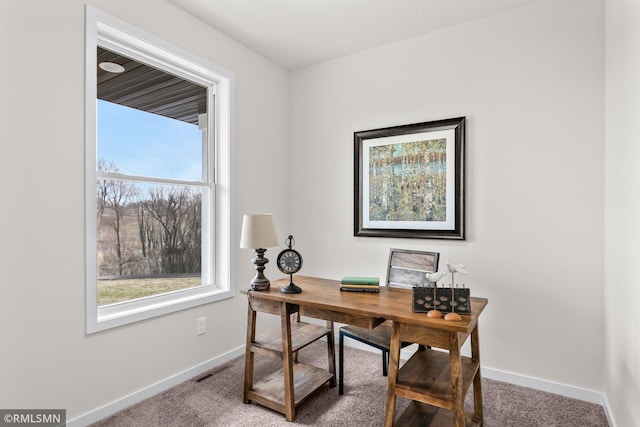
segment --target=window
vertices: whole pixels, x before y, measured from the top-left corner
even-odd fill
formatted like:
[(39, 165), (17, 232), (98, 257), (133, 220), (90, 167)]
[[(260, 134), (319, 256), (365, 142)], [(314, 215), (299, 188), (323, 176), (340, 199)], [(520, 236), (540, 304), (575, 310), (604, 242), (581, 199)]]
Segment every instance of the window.
[(86, 53), (86, 284), (87, 333), (94, 332), (210, 302), (231, 296), (230, 221), (230, 104), (231, 74), (87, 6)]

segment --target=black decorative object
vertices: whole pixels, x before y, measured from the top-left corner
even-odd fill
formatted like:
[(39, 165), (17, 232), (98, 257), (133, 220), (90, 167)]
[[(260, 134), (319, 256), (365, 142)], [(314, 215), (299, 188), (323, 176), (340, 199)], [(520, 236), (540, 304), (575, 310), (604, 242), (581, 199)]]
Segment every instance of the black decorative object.
[(288, 249), (283, 250), (278, 256), (277, 261), (277, 265), (280, 271), (285, 274), (289, 274), (290, 278), (290, 283), (286, 286), (280, 289), (280, 292), (286, 294), (301, 293), (302, 289), (293, 283), (293, 274), (298, 272), (301, 268), (303, 262), (301, 254), (292, 248), (295, 243), (293, 236), (289, 235), (286, 242)]
[(413, 287), (413, 312), (428, 312), (432, 310), (438, 310), (443, 313), (471, 314), (470, 297), (470, 288), (451, 288), (441, 287), (435, 289), (435, 305), (434, 302), (434, 287)]

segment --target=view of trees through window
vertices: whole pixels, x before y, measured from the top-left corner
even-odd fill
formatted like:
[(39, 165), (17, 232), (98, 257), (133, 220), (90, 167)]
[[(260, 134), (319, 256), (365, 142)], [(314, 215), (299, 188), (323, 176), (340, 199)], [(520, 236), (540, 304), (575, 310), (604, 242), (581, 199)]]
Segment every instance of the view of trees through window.
[(203, 186), (175, 184), (171, 181), (189, 180), (202, 175), (202, 133), (196, 125), (106, 102), (100, 100), (99, 117), (99, 140), (96, 195), (97, 199), (97, 290), (99, 306), (155, 295), (200, 285), (202, 281), (202, 232)]
[[(99, 179), (97, 186), (98, 205), (97, 212), (98, 278), (103, 291), (104, 304), (116, 302), (124, 298), (129, 299), (199, 285), (201, 266), (201, 220), (202, 198), (200, 192), (189, 187), (173, 186), (150, 186), (112, 179)], [(103, 160), (99, 160), (99, 169), (104, 172), (119, 172), (113, 161), (108, 164)], [(123, 280), (123, 276), (130, 277)], [(134, 285), (138, 285), (137, 292)]]

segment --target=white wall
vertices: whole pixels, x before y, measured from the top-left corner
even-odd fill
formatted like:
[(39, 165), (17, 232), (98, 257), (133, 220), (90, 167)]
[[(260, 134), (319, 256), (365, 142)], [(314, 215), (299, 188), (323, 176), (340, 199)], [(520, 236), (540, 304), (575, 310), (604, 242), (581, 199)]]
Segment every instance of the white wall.
[(640, 49), (640, 4), (635, 0), (606, 0), (606, 149), (606, 254), (605, 367), (605, 391), (616, 418), (617, 426), (640, 426), (640, 418), (640, 312), (636, 304), (640, 299), (640, 272), (638, 268), (638, 258), (640, 254), (640, 197), (637, 192), (640, 187), (640, 146), (638, 142), (640, 135)]
[[(638, 200), (633, 198), (639, 178), (635, 168), (638, 100), (638, 23), (640, 12), (634, 0), (607, 0), (607, 150), (604, 156), (603, 13), (601, 0), (548, 0), (521, 9), (289, 73), (162, 0), (92, 0), (89, 4), (235, 73), (235, 230), (237, 242), (243, 212), (274, 211), (279, 235), (293, 234), (306, 262), (301, 273), (338, 278), (346, 274), (383, 275), (389, 247), (440, 250), (444, 260), (467, 263), (471, 274), (464, 279), (475, 294), (491, 300), (481, 322), (483, 366), (595, 390), (605, 389), (619, 426), (639, 425), (640, 343), (636, 331), (640, 316), (624, 303), (638, 299), (636, 263)], [(0, 302), (0, 401), (3, 407), (61, 407), (72, 419), (244, 344), (246, 303), (241, 297), (90, 336), (84, 335), (83, 230), (83, 78), (84, 2), (80, 0), (39, 1), (1, 0), (0, 51), (12, 59), (0, 67), (0, 192), (3, 202), (0, 217)], [(468, 239), (463, 242), (353, 237), (353, 131), (459, 116), (468, 118)], [(251, 278), (250, 251), (238, 250), (235, 256), (236, 287), (241, 288)], [(604, 163), (607, 168), (607, 311), (603, 314), (604, 252)], [(195, 319), (208, 317), (209, 333), (195, 337)], [(292, 177), (291, 196), (281, 190)], [(268, 277), (279, 277), (270, 263)]]
[[(291, 108), (293, 223), (299, 248), (305, 258), (304, 274), (339, 278), (345, 275), (377, 275), (384, 279), (389, 247), (439, 250), (443, 260), (467, 264), (470, 274), (463, 279), (475, 295), (489, 298), (489, 304), (480, 322), (483, 366), (597, 391), (603, 389), (603, 310), (604, 252), (603, 87), (604, 11), (600, 0), (548, 0), (502, 14), (360, 53), (293, 72)], [(467, 174), (468, 238), (464, 242), (353, 237), (353, 131), (454, 117), (467, 116)]]
[[(37, 1), (4, 0), (0, 2), (0, 49), (5, 59), (0, 70), (0, 192), (3, 206), (0, 215), (0, 302), (0, 400), (2, 408), (66, 408), (69, 420), (245, 344), (246, 302), (242, 296), (140, 323), (87, 336), (84, 331), (83, 229), (84, 195), (84, 0)], [(160, 0), (95, 0), (88, 3), (149, 33), (235, 73), (234, 119), (235, 179), (235, 242), (239, 240), (242, 213), (273, 211), (280, 234), (285, 234), (290, 214), (287, 209), (288, 194), (268, 189), (283, 187), (287, 160), (284, 154), (288, 141), (289, 73), (170, 4)], [(235, 256), (236, 289), (245, 288), (253, 274), (250, 250), (238, 250)], [(196, 337), (196, 318), (207, 316), (208, 333)], [(273, 266), (267, 266), (267, 275), (275, 278)]]

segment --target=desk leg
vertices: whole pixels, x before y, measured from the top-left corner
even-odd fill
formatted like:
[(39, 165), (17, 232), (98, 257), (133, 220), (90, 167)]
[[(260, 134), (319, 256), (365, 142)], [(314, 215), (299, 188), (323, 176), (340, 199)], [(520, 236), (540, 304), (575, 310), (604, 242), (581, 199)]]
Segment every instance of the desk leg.
[(343, 381), (344, 373), (344, 335), (340, 330), (339, 335), (339, 395), (343, 395), (344, 391), (344, 379)]
[(335, 351), (334, 328), (333, 321), (326, 321), (326, 327), (331, 331), (327, 336), (328, 366), (329, 371), (333, 376), (329, 383), (330, 387), (336, 387), (336, 374)]
[(471, 341), (472, 361), (478, 364), (478, 370), (473, 380), (474, 413), (475, 420), (484, 424), (483, 417), (483, 411), (482, 390), (481, 381), (480, 362), (479, 339), (478, 325), (477, 324), (471, 334)]
[(252, 388), (253, 378), (254, 358), (254, 354), (252, 350), (252, 344), (255, 340), (256, 326), (256, 313), (248, 303), (248, 310), (247, 333), (246, 341), (245, 360), (244, 390), (243, 397), (243, 403), (249, 403), (248, 394)]
[(393, 425), (395, 414), (396, 399), (395, 388), (398, 374), (400, 355), (400, 341), (399, 322), (393, 322), (389, 357), (388, 382), (386, 393), (385, 416), (384, 427), (392, 427)]
[(281, 324), (283, 353), (283, 369), (284, 373), (285, 411), (286, 420), (290, 422), (294, 421), (296, 417), (296, 412), (294, 396), (294, 381), (293, 362), (291, 334), (291, 322), (289, 305), (283, 302), (280, 305)]
[(464, 401), (461, 356), (459, 342), (457, 333), (452, 333), (449, 338), (450, 363), (452, 396), (452, 409), (453, 413), (454, 427), (465, 427)]

